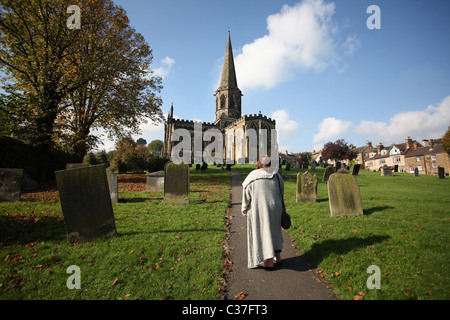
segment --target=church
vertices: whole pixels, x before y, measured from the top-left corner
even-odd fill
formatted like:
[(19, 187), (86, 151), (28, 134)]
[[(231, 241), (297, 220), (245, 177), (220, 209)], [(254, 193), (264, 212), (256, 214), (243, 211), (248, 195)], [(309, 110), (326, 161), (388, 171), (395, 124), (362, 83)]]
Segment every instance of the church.
[[(243, 115), (242, 110), (241, 98), (243, 95), (240, 89), (238, 88), (233, 55), (230, 34), (228, 31), (228, 37), (220, 82), (219, 86), (215, 93), (215, 119), (213, 123), (201, 123), (202, 137), (205, 132), (210, 131), (218, 132), (222, 135), (220, 143), (223, 150), (216, 150), (225, 156), (216, 163), (228, 163), (232, 162), (245, 163), (255, 163), (257, 158), (264, 154), (267, 154), (274, 158), (278, 159), (278, 147), (276, 144), (276, 125), (275, 120), (261, 114)], [(178, 136), (174, 134), (177, 130), (189, 133), (191, 140), (189, 144), (191, 148), (192, 161), (189, 163), (200, 163), (194, 159), (195, 129), (198, 131), (199, 123), (189, 120), (173, 118), (173, 105), (172, 105), (165, 124), (163, 155), (168, 158), (174, 158), (172, 152), (179, 141)], [(201, 151), (208, 147), (209, 143), (202, 140), (201, 145)], [(274, 155), (271, 154), (273, 149)]]

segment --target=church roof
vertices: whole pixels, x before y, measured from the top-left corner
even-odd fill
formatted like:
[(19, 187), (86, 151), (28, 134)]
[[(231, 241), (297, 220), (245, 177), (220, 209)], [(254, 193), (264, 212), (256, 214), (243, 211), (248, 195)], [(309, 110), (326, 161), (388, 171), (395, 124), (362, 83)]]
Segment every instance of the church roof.
[(232, 49), (230, 36), (230, 32), (228, 32), (228, 38), (225, 56), (224, 61), (221, 78), (219, 89), (238, 88), (237, 83), (235, 70), (233, 54)]

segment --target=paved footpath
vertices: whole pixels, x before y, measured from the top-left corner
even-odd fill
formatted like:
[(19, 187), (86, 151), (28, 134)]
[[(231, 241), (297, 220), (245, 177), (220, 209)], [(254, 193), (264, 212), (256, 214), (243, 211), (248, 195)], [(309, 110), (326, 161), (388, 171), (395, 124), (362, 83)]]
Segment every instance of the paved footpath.
[(232, 206), (229, 212), (231, 220), (231, 225), (230, 229), (231, 233), (229, 246), (231, 251), (229, 255), (229, 259), (233, 264), (232, 269), (228, 274), (226, 280), (227, 281), (226, 298), (230, 300), (235, 300), (236, 294), (243, 292), (245, 296), (244, 300), (335, 300), (336, 298), (331, 288), (327, 289), (325, 285), (316, 280), (316, 270), (309, 267), (307, 262), (304, 257), (300, 255), (299, 251), (291, 246), (291, 238), (283, 230), (284, 244), (283, 251), (281, 254), (283, 264), (272, 271), (267, 271), (263, 268), (249, 269), (247, 266), (247, 240), (246, 219), (241, 212), (242, 190), (242, 178), (240, 172), (236, 171), (231, 171), (231, 175), (232, 187), (231, 191), (232, 197)]

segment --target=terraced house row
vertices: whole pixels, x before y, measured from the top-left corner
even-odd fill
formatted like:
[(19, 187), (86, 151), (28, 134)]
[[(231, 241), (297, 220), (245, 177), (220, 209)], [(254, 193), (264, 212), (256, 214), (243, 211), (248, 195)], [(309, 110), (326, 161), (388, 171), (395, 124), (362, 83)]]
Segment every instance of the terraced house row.
[(418, 169), (419, 174), (438, 175), (438, 167), (443, 167), (447, 176), (450, 172), (450, 160), (449, 156), (442, 146), (441, 139), (435, 139), (423, 140), (420, 142), (413, 140), (408, 136), (404, 143), (396, 144), (394, 143), (388, 146), (384, 146), (380, 141), (374, 148), (371, 142), (367, 141), (366, 146), (354, 148), (358, 155), (355, 161), (363, 166), (367, 170), (378, 171), (382, 166), (387, 166), (392, 168), (399, 172), (405, 172), (414, 173), (415, 169)]

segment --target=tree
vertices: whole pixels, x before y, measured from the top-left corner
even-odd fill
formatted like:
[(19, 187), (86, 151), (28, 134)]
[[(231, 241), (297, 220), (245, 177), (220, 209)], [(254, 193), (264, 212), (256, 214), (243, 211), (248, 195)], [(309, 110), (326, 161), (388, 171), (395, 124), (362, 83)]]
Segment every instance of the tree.
[(344, 139), (340, 139), (335, 142), (329, 142), (324, 145), (322, 152), (322, 156), (324, 161), (331, 160), (351, 160), (355, 159), (357, 155), (356, 152), (351, 149)]
[(97, 142), (97, 137), (90, 135), (91, 129), (104, 128), (109, 138), (122, 137), (140, 133), (140, 125), (149, 121), (161, 122), (163, 118), (160, 108), (162, 100), (155, 95), (161, 88), (161, 77), (154, 77), (149, 65), (153, 58), (150, 48), (142, 36), (133, 29), (130, 25), (125, 11), (121, 8), (108, 3), (106, 7), (99, 9), (97, 15), (100, 22), (95, 25), (87, 25), (91, 38), (85, 43), (80, 43), (80, 64), (93, 54), (97, 55), (100, 62), (99, 67), (93, 70), (95, 77), (87, 82), (69, 95), (65, 109), (60, 118), (62, 127), (67, 126), (71, 134), (64, 136), (74, 148), (75, 153), (81, 156)]
[[(66, 13), (70, 0), (56, 0), (52, 1), (38, 0), (33, 1), (21, 0), (0, 0), (0, 63), (5, 75), (2, 79), (5, 91), (17, 100), (22, 100), (22, 104), (27, 106), (28, 119), (31, 123), (27, 130), (33, 131), (32, 140), (35, 144), (51, 144), (54, 124), (60, 103), (65, 96), (87, 81), (86, 77), (80, 77), (79, 74), (88, 74), (87, 64), (79, 65), (74, 64), (77, 56), (78, 43), (87, 36), (82, 29), (69, 30), (65, 24), (68, 17)], [(87, 14), (82, 16), (86, 24), (93, 23), (96, 18)], [(92, 1), (79, 1), (86, 6)]]
[[(150, 66), (152, 59), (152, 52), (142, 36), (131, 27), (125, 12), (121, 7), (115, 6), (111, 0), (0, 0), (0, 60), (1, 66), (6, 75), (3, 79), (4, 89), (11, 97), (10, 101), (20, 101), (20, 103), (9, 104), (10, 113), (21, 110), (17, 106), (27, 106), (27, 129), (33, 144), (44, 144), (52, 146), (57, 142), (60, 146), (77, 154), (80, 159), (98, 142), (98, 137), (90, 134), (92, 129), (105, 128), (109, 137), (116, 136), (123, 137), (133, 133), (138, 133), (140, 125), (149, 121), (162, 121), (161, 100), (155, 94), (161, 90), (161, 78), (153, 76)], [(69, 29), (66, 24), (68, 19), (67, 8), (74, 4), (81, 7), (81, 29)]]
[(160, 156), (162, 152), (163, 146), (163, 142), (160, 140), (153, 140), (153, 141), (149, 143), (148, 148), (151, 155), (153, 155)]
[(141, 138), (140, 138), (136, 140), (137, 145), (146, 145), (147, 143), (147, 141), (145, 139)]
[(445, 151), (450, 155), (450, 127), (449, 127), (444, 135), (442, 139), (442, 146)]

